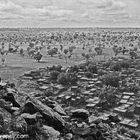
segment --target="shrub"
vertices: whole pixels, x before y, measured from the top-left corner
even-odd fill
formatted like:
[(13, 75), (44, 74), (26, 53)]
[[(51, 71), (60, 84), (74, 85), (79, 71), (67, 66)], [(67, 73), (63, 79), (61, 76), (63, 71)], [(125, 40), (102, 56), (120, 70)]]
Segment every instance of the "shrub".
[(139, 86), (135, 85), (131, 85), (131, 87), (130, 85), (128, 89), (127, 87), (127, 91), (130, 92), (138, 93), (139, 89), (140, 90)]
[(85, 53), (82, 53), (82, 57), (85, 57)]
[(59, 72), (61, 72), (62, 66), (61, 65), (57, 65), (56, 67), (55, 65), (55, 70)]
[(66, 54), (70, 51), (67, 49), (65, 49), (64, 52)]
[(134, 130), (130, 130), (126, 133), (128, 133), (132, 139), (138, 139), (138, 136)]
[(44, 95), (48, 97), (53, 95), (53, 91), (49, 89), (45, 91), (44, 90)]
[(57, 71), (51, 71), (50, 74), (50, 79), (54, 81), (56, 81), (58, 76), (60, 73)]
[(111, 63), (111, 61), (108, 61), (103, 63), (103, 67), (108, 68), (110, 67)]
[(41, 59), (43, 55), (39, 53), (38, 55), (37, 53), (34, 57), (34, 59), (38, 61), (38, 63)]
[(92, 78), (93, 76), (94, 75), (90, 72), (85, 72), (85, 76), (88, 78)]
[(71, 66), (70, 70), (72, 71), (70, 72), (78, 72), (79, 71), (79, 67), (76, 65), (72, 66)]
[(72, 85), (76, 85), (78, 80), (78, 78), (76, 74), (74, 73), (69, 73), (68, 76), (69, 84)]
[(107, 73), (103, 70), (101, 69), (98, 70), (98, 75), (101, 76)]
[(58, 50), (57, 48), (53, 48), (53, 49), (48, 50), (48, 55), (51, 55), (51, 57), (56, 54), (57, 54)]
[(59, 84), (66, 85), (68, 85), (68, 81), (65, 73), (60, 73), (58, 76), (58, 80), (57, 80)]
[(129, 52), (131, 59), (136, 59), (137, 55), (135, 51), (130, 51), (130, 54)]
[(121, 128), (120, 126), (118, 130), (120, 134), (123, 134), (128, 132), (128, 129), (125, 127), (121, 126)]
[(88, 54), (86, 54), (85, 57), (88, 61), (90, 57), (90, 55)]
[(108, 86), (117, 87), (119, 87), (119, 77), (117, 75), (109, 74), (107, 76), (106, 74), (103, 78), (103, 83)]
[(69, 47), (69, 52), (72, 53), (74, 48), (73, 47)]
[(61, 84), (65, 86), (70, 85), (75, 85), (77, 83), (78, 79), (77, 75), (74, 73), (60, 73), (58, 77), (58, 80), (57, 80), (59, 84)]
[(34, 43), (30, 43), (29, 46), (31, 48), (35, 47), (34, 46)]
[(115, 63), (117, 64), (112, 64), (110, 67), (111, 70), (116, 71), (120, 71), (121, 70), (121, 66), (120, 63)]
[(122, 68), (126, 68), (126, 69), (130, 67), (130, 63), (128, 61), (124, 61), (120, 63), (120, 64)]
[(86, 66), (87, 68), (87, 63), (81, 63), (83, 64), (79, 64), (78, 68), (79, 66), (79, 69), (83, 69), (81, 70), (85, 71), (87, 70)]
[(62, 66), (60, 65), (54, 65), (50, 67), (49, 66), (49, 71), (56, 71), (61, 72)]
[(97, 67), (98, 66), (91, 64), (89, 64), (88, 67), (88, 71), (92, 73), (96, 73), (97, 75), (97, 70), (98, 72)]

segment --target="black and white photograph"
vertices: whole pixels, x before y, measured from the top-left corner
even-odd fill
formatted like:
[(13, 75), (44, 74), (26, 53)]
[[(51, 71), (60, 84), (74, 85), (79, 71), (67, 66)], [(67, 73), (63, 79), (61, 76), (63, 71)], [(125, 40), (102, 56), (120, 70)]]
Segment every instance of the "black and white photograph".
[(140, 0), (0, 0), (0, 140), (140, 140)]

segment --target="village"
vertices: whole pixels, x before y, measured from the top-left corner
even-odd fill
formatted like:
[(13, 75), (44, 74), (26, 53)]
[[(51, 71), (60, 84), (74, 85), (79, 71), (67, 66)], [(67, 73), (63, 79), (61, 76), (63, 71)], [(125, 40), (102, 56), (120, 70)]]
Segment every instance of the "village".
[[(34, 62), (34, 58), (27, 58), (14, 53), (12, 54), (1, 54), (2, 58), (5, 57), (7, 60), (1, 69), (9, 66), (6, 65), (11, 65), (12, 57), (18, 57), (18, 60), (31, 61), (32, 63), (27, 62), (28, 65), (34, 65), (35, 67), (28, 71), (25, 70), (17, 79), (16, 83), (6, 80), (1, 79), (0, 88), (1, 92), (0, 99), (0, 107), (1, 111), (0, 120), (0, 131), (1, 135), (29, 135), (26, 139), (33, 140), (41, 139), (48, 140), (140, 140), (140, 100), (139, 102), (140, 94), (140, 60), (139, 55), (136, 49), (132, 50), (126, 49), (126, 52), (118, 51), (117, 47), (111, 48), (115, 55), (106, 59), (105, 58), (101, 45), (95, 49), (94, 56), (91, 55), (93, 51), (90, 52), (86, 51), (89, 49), (87, 44), (87, 50), (84, 47), (85, 54), (81, 51), (78, 53), (85, 61), (78, 61), (71, 66), (69, 62), (75, 61), (75, 53), (76, 48), (74, 47), (66, 53), (68, 61), (65, 60), (63, 55), (60, 64), (51, 65), (39, 62)], [(53, 60), (59, 60), (60, 53), (55, 53), (56, 57), (53, 56), (49, 56), (50, 60), (54, 57)], [(74, 58), (68, 58), (70, 51), (73, 57)], [(36, 47), (32, 45), (31, 49)], [(97, 60), (100, 56), (102, 59)], [(66, 49), (62, 49), (65, 53)], [(63, 65), (61, 64), (63, 59)], [(42, 67), (38, 67), (39, 64)], [(60, 45), (60, 50), (62, 46)], [(3, 42), (2, 46), (4, 46)], [(127, 53), (132, 52), (134, 53)]]

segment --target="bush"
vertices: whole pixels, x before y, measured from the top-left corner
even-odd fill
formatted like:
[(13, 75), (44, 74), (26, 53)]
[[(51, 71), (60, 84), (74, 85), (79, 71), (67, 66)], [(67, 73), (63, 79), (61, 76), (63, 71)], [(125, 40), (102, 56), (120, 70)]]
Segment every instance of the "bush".
[(96, 75), (98, 70), (96, 65), (90, 64), (88, 66), (88, 71), (92, 73), (96, 73)]
[(130, 63), (127, 61), (122, 61), (124, 62), (120, 62), (122, 63), (120, 64), (122, 68), (124, 68), (128, 69), (130, 67)]
[(76, 65), (72, 66), (71, 65), (70, 71), (73, 72), (78, 72), (79, 71), (79, 67)]
[(98, 70), (98, 75), (101, 76), (107, 73), (105, 72), (107, 71), (105, 71), (101, 69)]
[(90, 55), (88, 54), (86, 54), (85, 57), (88, 61), (90, 57)]
[(58, 50), (57, 48), (53, 48), (53, 49), (48, 50), (48, 55), (52, 55), (50, 56), (53, 57), (53, 55), (57, 54)]
[(93, 76), (94, 75), (90, 72), (85, 72), (85, 76), (88, 78), (92, 78)]
[(73, 47), (69, 47), (69, 52), (72, 53), (74, 49)]
[(110, 67), (111, 70), (116, 71), (120, 71), (121, 70), (121, 66), (120, 63), (115, 63), (117, 64), (112, 64)]
[(44, 95), (48, 97), (53, 95), (53, 91), (49, 89), (45, 91), (44, 90)]
[(50, 74), (50, 79), (54, 81), (56, 81), (58, 76), (60, 73), (57, 71), (51, 71)]
[(70, 51), (67, 49), (65, 49), (64, 52), (66, 54)]
[(82, 53), (82, 57), (85, 57), (85, 53)]
[(103, 77), (103, 83), (108, 86), (117, 87), (119, 87), (119, 77), (117, 75), (109, 74)]
[(67, 75), (69, 82), (69, 84), (72, 85), (76, 85), (78, 80), (78, 78), (76, 74), (74, 73), (70, 73)]
[(78, 67), (80, 67), (78, 68), (83, 70), (81, 71), (86, 71), (87, 70), (86, 66), (87, 68), (87, 63), (82, 63), (81, 65), (80, 63)]
[(103, 65), (104, 68), (109, 68), (111, 64), (111, 62), (107, 61), (109, 62), (104, 62)]
[(54, 65), (50, 67), (49, 66), (49, 71), (56, 71), (61, 72), (62, 66), (60, 65)]
[(120, 134), (123, 134), (128, 132), (128, 129), (125, 127), (121, 126), (121, 128), (120, 126), (118, 130)]
[(68, 81), (65, 73), (60, 73), (58, 76), (58, 80), (57, 80), (59, 84), (66, 85), (68, 85)]
[(30, 43), (29, 46), (31, 48), (35, 47), (34, 46), (34, 43)]
[(126, 133), (128, 133), (132, 139), (138, 139), (139, 136), (138, 136), (134, 130), (130, 130)]
[(55, 65), (55, 70), (59, 72), (61, 72), (62, 66), (61, 65), (57, 65), (56, 67)]
[(39, 53), (40, 54), (36, 54), (34, 57), (35, 60), (39, 62), (42, 58), (43, 55)]
[(140, 90), (139, 86), (135, 85), (131, 85), (128, 89), (127, 87), (127, 91), (130, 92), (138, 93), (139, 89)]
[(65, 85), (63, 86), (71, 85), (75, 85), (77, 83), (78, 79), (77, 75), (73, 73), (60, 73), (58, 77), (57, 83), (58, 82), (60, 84)]

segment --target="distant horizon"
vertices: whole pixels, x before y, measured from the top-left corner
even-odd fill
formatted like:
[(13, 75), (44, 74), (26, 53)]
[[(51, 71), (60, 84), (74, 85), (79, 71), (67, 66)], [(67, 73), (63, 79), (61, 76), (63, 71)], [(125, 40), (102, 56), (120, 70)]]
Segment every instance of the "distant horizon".
[(99, 28), (100, 29), (107, 29), (105, 28), (109, 29), (113, 29), (111, 28), (116, 29), (121, 29), (119, 28), (123, 29), (127, 29), (125, 28), (130, 29), (140, 29), (140, 27), (116, 27), (118, 26), (114, 27), (90, 27), (86, 26), (88, 27), (0, 27), (0, 29), (81, 29), (86, 28), (86, 29), (90, 28), (95, 29)]
[(0, 0), (0, 28), (56, 28), (98, 28), (126, 28), (140, 28), (140, 10), (139, 6), (140, 4), (140, 0)]

